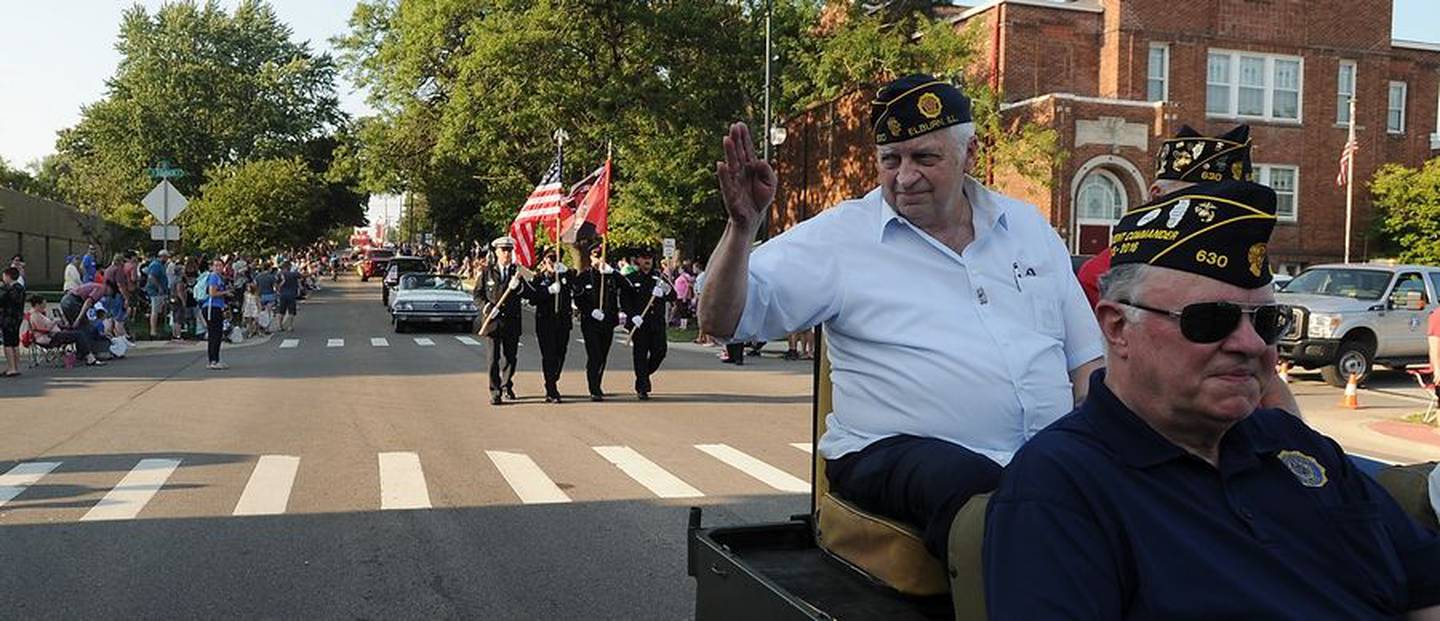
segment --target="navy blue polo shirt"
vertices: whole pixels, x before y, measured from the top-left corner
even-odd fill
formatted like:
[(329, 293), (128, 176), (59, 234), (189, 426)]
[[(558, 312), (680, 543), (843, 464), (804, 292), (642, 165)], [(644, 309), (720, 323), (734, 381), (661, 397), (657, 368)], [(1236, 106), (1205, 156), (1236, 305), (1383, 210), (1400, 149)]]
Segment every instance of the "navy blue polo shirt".
[(1281, 410), (1259, 410), (1231, 428), (1221, 442), (1218, 468), (1170, 443), (1137, 417), (1104, 384), (1104, 371), (1092, 375), (1089, 396), (1080, 408), (1041, 431), (1015, 455), (989, 505), (984, 551), (987, 606), (991, 619), (1385, 619), (1440, 603), (1440, 538), (1413, 522), (1378, 484), (1355, 468), (1337, 444)]

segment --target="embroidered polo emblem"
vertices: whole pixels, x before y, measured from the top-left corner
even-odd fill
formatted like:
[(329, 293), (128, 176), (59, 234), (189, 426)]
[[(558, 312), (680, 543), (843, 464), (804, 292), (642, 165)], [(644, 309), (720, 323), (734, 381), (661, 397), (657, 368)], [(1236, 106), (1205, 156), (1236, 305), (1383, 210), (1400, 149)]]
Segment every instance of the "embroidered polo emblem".
[(1315, 488), (1323, 487), (1328, 481), (1325, 468), (1314, 458), (1302, 452), (1289, 450), (1279, 452), (1278, 457), (1303, 486)]

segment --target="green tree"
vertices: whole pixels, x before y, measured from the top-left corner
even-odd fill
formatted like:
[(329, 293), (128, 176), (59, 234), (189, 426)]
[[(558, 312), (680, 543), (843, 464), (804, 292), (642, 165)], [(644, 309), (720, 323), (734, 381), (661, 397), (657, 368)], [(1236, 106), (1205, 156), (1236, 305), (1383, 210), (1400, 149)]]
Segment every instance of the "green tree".
[(265, 159), (219, 168), (209, 172), (210, 181), (200, 188), (200, 197), (180, 217), (188, 239), (207, 252), (229, 252), (233, 251), (269, 253), (289, 249), (314, 240), (329, 231), (311, 231), (310, 212), (324, 208), (325, 192), (323, 180), (299, 157), (283, 159)]
[(254, 160), (302, 155), (310, 142), (331, 133), (343, 120), (335, 94), (336, 65), (328, 55), (311, 52), (307, 43), (291, 41), (291, 31), (262, 0), (243, 0), (229, 14), (214, 0), (202, 4), (191, 2), (166, 3), (152, 14), (139, 4), (124, 12), (117, 46), (121, 59), (114, 75), (106, 81), (106, 97), (82, 108), (81, 122), (61, 132), (58, 144), (62, 164), (58, 180), (59, 190), (75, 204), (129, 224), (143, 224), (144, 212), (137, 204), (153, 183), (143, 170), (163, 157), (189, 173), (174, 183), (192, 198), (207, 184), (209, 172)]
[(1402, 262), (1434, 265), (1440, 263), (1440, 157), (1429, 159), (1420, 169), (1409, 168), (1393, 163), (1383, 165), (1372, 178), (1369, 184), (1375, 211), (1372, 229), (1384, 252), (1395, 255)]

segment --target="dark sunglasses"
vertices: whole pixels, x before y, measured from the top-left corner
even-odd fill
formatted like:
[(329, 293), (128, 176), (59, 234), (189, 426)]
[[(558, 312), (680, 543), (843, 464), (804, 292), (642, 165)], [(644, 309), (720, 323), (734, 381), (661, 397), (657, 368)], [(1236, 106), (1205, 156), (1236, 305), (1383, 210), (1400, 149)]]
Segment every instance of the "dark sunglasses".
[(1239, 326), (1242, 316), (1248, 315), (1259, 337), (1268, 345), (1273, 345), (1289, 325), (1290, 311), (1288, 306), (1276, 304), (1258, 305), (1244, 305), (1228, 302), (1202, 302), (1188, 305), (1177, 311), (1159, 309), (1121, 299), (1120, 304), (1168, 316), (1179, 320), (1182, 335), (1188, 340), (1202, 344), (1219, 342), (1234, 332)]

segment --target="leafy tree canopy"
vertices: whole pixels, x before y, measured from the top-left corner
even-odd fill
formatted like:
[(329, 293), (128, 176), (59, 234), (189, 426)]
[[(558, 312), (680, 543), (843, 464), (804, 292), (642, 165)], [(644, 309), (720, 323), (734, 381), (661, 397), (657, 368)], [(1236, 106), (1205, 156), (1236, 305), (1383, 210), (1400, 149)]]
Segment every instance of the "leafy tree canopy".
[(199, 189), (202, 198), (193, 202), (180, 219), (188, 234), (204, 251), (213, 253), (237, 251), (270, 253), (295, 247), (315, 240), (329, 231), (324, 229), (315, 232), (307, 214), (324, 208), (325, 190), (323, 180), (298, 157), (283, 159), (262, 159), (208, 171), (209, 181)]
[(1386, 164), (1375, 173), (1369, 185), (1375, 208), (1374, 232), (1379, 239), (1385, 252), (1392, 253), (1402, 262), (1432, 265), (1440, 264), (1440, 157), (1429, 159), (1420, 169), (1405, 167), (1394, 163)]

